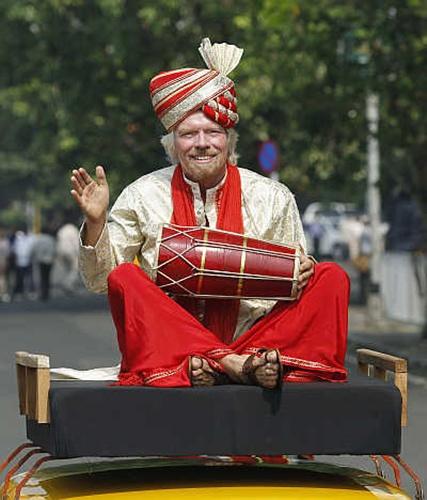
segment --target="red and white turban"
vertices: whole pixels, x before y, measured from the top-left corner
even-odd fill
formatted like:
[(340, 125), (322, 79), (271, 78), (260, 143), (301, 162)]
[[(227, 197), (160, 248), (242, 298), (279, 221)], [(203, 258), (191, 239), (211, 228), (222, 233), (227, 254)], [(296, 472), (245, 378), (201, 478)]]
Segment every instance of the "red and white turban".
[(170, 131), (178, 124), (193, 112), (200, 110), (208, 117), (226, 128), (234, 127), (238, 121), (236, 93), (234, 87), (234, 82), (226, 76), (238, 65), (244, 50), (225, 43), (211, 45), (210, 40), (205, 38), (198, 49), (209, 69), (186, 68), (162, 72), (157, 75), (151, 80), (149, 88), (154, 109), (158, 117), (166, 129)]

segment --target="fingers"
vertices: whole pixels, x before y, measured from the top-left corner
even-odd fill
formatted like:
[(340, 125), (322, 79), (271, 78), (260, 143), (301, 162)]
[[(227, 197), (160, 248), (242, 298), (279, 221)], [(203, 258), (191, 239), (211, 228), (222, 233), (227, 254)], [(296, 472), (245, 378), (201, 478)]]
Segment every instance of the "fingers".
[(304, 273), (299, 275), (297, 286), (297, 290), (300, 291), (306, 286), (309, 280), (313, 273), (313, 271), (309, 271), (311, 272)]
[(300, 259), (300, 271), (303, 272), (308, 270), (312, 268), (314, 265), (313, 261), (306, 256), (305, 254), (301, 254)]
[[(73, 169), (72, 174), (71, 180), (75, 189), (79, 192), (79, 187), (81, 191), (88, 185), (95, 181), (88, 173), (85, 168), (81, 167), (77, 169)], [(97, 182), (100, 184), (106, 184), (106, 177), (104, 169), (102, 166), (97, 166), (95, 171), (96, 175)]]
[(298, 277), (298, 285), (303, 284), (301, 283), (307, 282), (314, 272), (313, 268), (312, 270), (311, 268), (310, 270), (300, 273)]
[(106, 185), (107, 183), (107, 181), (105, 171), (103, 167), (101, 166), (97, 166), (95, 171), (96, 173), (97, 180), (100, 185)]
[(71, 178), (72, 188), (81, 196), (86, 186), (93, 182), (90, 176), (89, 176), (84, 168), (77, 169), (73, 169)]
[(299, 292), (297, 298), (299, 298), (303, 289), (307, 284), (310, 278), (314, 273), (314, 265), (313, 261), (303, 254), (301, 254), (300, 270), (298, 280), (297, 289)]
[(70, 191), (71, 195), (79, 207), (82, 208), (82, 202), (81, 195), (74, 189), (73, 189)]
[(307, 275), (303, 275), (302, 279), (299, 279), (297, 286), (298, 293), (297, 298), (299, 299), (303, 290), (307, 285), (311, 276), (314, 273), (310, 273), (307, 277)]
[(314, 268), (312, 267), (307, 270), (304, 270), (306, 271), (300, 269), (300, 272), (298, 278), (298, 284), (300, 284), (303, 282), (308, 281), (308, 279), (312, 276), (314, 272)]
[(79, 195), (81, 196), (83, 192), (84, 187), (82, 184), (81, 180), (74, 172), (76, 172), (77, 171), (73, 171), (73, 174), (71, 177), (71, 182), (73, 190)]
[(313, 266), (313, 263), (310, 261), (306, 262), (301, 263), (300, 268), (300, 273), (306, 272), (311, 270)]
[(313, 274), (314, 270), (314, 265), (313, 261), (303, 254), (301, 254), (300, 264), (299, 271), (299, 282), (301, 282), (306, 280)]
[(84, 189), (91, 183), (94, 181), (89, 175), (86, 170), (82, 167), (72, 170), (72, 175), (70, 179), (71, 180), (72, 188), (70, 192), (73, 198), (78, 205), (81, 209), (83, 208), (82, 201), (82, 197)]

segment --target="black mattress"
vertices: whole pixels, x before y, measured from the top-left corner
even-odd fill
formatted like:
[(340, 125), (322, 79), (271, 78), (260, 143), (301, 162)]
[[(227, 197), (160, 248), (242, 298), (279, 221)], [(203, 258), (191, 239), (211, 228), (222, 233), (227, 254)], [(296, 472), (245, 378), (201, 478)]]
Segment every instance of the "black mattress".
[(89, 456), (110, 457), (162, 455), (171, 456), (206, 455), (351, 454), (400, 454), (401, 434), (400, 420), (401, 404), (400, 393), (393, 384), (363, 377), (354, 377), (346, 384), (325, 383), (285, 384), (280, 391), (270, 391), (250, 386), (233, 385), (204, 388), (183, 388), (113, 387), (104, 382), (63, 381), (52, 382), (50, 393), (51, 424), (43, 424), (27, 419), (27, 437), (57, 458), (65, 458)]

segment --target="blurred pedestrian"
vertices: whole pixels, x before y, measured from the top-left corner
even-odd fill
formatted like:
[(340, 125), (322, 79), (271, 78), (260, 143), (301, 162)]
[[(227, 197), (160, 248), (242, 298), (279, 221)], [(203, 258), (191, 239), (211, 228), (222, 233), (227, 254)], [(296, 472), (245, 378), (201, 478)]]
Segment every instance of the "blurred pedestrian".
[(67, 293), (74, 293), (79, 281), (78, 258), (80, 249), (79, 236), (79, 231), (77, 227), (69, 221), (62, 226), (60, 228), (57, 233), (57, 260), (60, 265), (63, 276), (61, 283), (63, 291)]
[(8, 302), (10, 299), (9, 295), (7, 273), (8, 269), (8, 265), (10, 253), (10, 244), (5, 231), (0, 227), (0, 302)]
[(360, 250), (360, 238), (364, 228), (361, 215), (356, 215), (358, 216), (346, 218), (342, 221), (341, 225), (341, 229), (343, 234), (344, 239), (348, 247), (349, 257), (352, 262), (359, 256)]
[(366, 306), (368, 297), (370, 278), (371, 259), (373, 251), (372, 233), (368, 217), (364, 215), (361, 220), (363, 226), (360, 235), (358, 249), (358, 254), (352, 261), (354, 266), (359, 274), (359, 303)]
[(53, 235), (51, 230), (46, 227), (42, 227), (41, 233), (36, 236), (35, 239), (33, 249), (33, 262), (38, 266), (40, 280), (39, 285), (39, 299), (46, 302), (50, 296), (51, 278), (51, 271), (56, 255), (56, 239)]
[(15, 286), (16, 280), (16, 261), (14, 249), (14, 244), (16, 233), (16, 229), (14, 228), (8, 233), (7, 237), (9, 244), (9, 255), (7, 260), (6, 277), (7, 282), (8, 286), (9, 294), (12, 295)]
[(411, 193), (408, 188), (399, 186), (396, 190), (386, 212), (387, 219), (390, 225), (386, 238), (386, 249), (389, 251), (405, 251), (409, 252), (419, 250), (425, 246), (427, 238), (427, 230), (420, 207), (417, 201)]
[(311, 238), (313, 250), (313, 255), (315, 259), (320, 260), (321, 252), (321, 244), (322, 240), (325, 230), (322, 224), (318, 215), (316, 214), (314, 220), (310, 225), (308, 230)]
[(29, 295), (30, 299), (34, 290), (34, 285), (32, 273), (32, 256), (34, 241), (34, 236), (27, 232), (26, 228), (24, 228), (15, 232), (15, 236), (12, 248), (14, 254), (16, 278), (12, 296), (13, 299), (20, 299), (25, 295)]

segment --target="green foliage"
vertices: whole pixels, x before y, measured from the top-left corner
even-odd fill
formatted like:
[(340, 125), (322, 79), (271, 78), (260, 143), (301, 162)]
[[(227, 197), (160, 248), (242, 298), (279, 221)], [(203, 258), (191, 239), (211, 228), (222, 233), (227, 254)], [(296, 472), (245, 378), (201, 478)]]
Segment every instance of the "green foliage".
[(22, 206), (18, 203), (12, 203), (5, 209), (0, 212), (0, 229), (5, 228), (20, 228), (25, 227), (27, 222), (27, 218), (25, 214), (22, 209)]
[(214, 41), (228, 41), (246, 48), (242, 61), (232, 77), (236, 80), (239, 100), (241, 164), (256, 169), (257, 143), (268, 138), (275, 139), (281, 148), (281, 177), (304, 201), (334, 199), (363, 203), (365, 194), (366, 134), (365, 101), (368, 90), (378, 92), (381, 105), (380, 134), (383, 193), (386, 197), (396, 183), (407, 183), (421, 200), (427, 200), (425, 159), (426, 141), (426, 82), (427, 3), (417, 0), (387, 0), (366, 2), (329, 0), (218, 0), (214, 2), (195, 0), (3, 0), (0, 4), (0, 183), (0, 210), (16, 198), (30, 199), (47, 208), (72, 206), (68, 178), (72, 167), (84, 165), (92, 170), (98, 163), (106, 166), (114, 197), (129, 181), (166, 163), (158, 139), (163, 132), (152, 111), (148, 90), (149, 79), (161, 70), (185, 66), (204, 66), (196, 49), (202, 37), (208, 36)]

